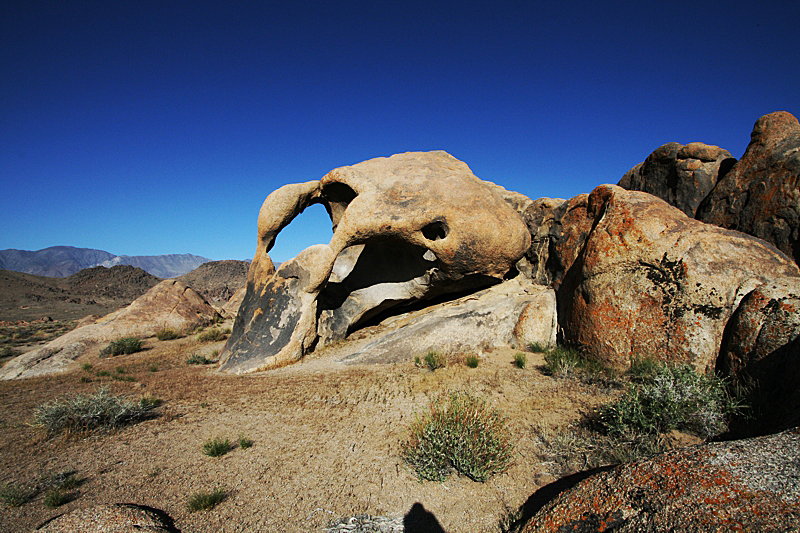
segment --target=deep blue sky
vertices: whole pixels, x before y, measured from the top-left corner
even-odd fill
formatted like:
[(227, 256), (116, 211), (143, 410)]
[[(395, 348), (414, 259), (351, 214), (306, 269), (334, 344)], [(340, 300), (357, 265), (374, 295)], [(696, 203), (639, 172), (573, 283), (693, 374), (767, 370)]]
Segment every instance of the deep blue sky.
[[(603, 183), (616, 183), (622, 174), (663, 143), (700, 141), (725, 147), (737, 158), (744, 152), (755, 120), (777, 109), (800, 115), (800, 2), (543, 2), (339, 1), (225, 2), (6, 0), (0, 8), (0, 248), (36, 249), (62, 244), (132, 255), (192, 253), (215, 259), (247, 259), (255, 252), (257, 212), (266, 195), (283, 184), (318, 179), (333, 168), (403, 151), (443, 149), (466, 162), (477, 176), (533, 197), (571, 197)], [(285, 260), (310, 243), (328, 241), (331, 232), (322, 208), (315, 205), (279, 235), (272, 259)]]

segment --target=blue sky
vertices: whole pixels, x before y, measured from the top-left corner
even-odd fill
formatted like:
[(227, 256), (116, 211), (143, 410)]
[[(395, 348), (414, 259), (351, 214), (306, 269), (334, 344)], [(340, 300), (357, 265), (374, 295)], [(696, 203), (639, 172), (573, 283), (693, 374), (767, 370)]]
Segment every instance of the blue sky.
[[(728, 149), (736, 157), (742, 156), (755, 120), (778, 109), (800, 115), (800, 2), (502, 2), (380, 1), (358, 2), (64, 1), (8, 0), (0, 8), (0, 202), (0, 247), (34, 250), (55, 245), (72, 245), (131, 255), (192, 253), (215, 259), (250, 259), (255, 251), (257, 211), (267, 194), (284, 184), (317, 179), (335, 167), (411, 150), (445, 150), (467, 163), (476, 175), (532, 197), (571, 197), (603, 183), (616, 183), (622, 174), (663, 143), (701, 141)], [(284, 261), (309, 244), (329, 241), (330, 227), (323, 209), (315, 205), (295, 220), (277, 239), (272, 259)]]

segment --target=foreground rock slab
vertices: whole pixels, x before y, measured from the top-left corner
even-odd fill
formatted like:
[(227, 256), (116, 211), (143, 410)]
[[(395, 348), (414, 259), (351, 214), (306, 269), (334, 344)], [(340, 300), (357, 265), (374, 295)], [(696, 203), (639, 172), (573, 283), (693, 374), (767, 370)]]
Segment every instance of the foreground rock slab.
[[(796, 428), (788, 432), (761, 438), (710, 444), (676, 450), (648, 459), (620, 466), (585, 479), (541, 507), (522, 530), (526, 533), (551, 533), (571, 531), (586, 533), (609, 531), (628, 533), (647, 531), (700, 532), (741, 531), (797, 531), (800, 527), (800, 481), (798, 467), (800, 463), (800, 431)], [(535, 494), (526, 505), (530, 508), (538, 505)]]
[(35, 531), (45, 533), (139, 533), (143, 532), (164, 533), (177, 533), (173, 520), (160, 510), (138, 505), (118, 503), (101, 505), (72, 511), (57, 517), (40, 526)]

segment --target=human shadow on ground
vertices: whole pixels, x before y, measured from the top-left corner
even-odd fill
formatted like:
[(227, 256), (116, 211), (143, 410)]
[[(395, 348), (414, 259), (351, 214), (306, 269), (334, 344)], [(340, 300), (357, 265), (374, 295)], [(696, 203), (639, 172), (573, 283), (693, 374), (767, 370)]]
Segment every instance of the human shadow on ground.
[(412, 506), (409, 512), (405, 515), (403, 522), (405, 533), (446, 533), (439, 523), (434, 514), (426, 510), (422, 504), (418, 502)]

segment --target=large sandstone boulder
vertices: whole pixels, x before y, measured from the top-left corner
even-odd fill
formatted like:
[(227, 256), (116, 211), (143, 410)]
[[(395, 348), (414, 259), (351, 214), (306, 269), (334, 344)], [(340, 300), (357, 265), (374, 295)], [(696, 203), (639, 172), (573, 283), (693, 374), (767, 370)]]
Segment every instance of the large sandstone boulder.
[(697, 218), (705, 222), (744, 232), (768, 241), (800, 263), (800, 167), (800, 125), (795, 117), (786, 112), (776, 112), (761, 117), (755, 124), (748, 147), (744, 155), (714, 188), (698, 209)]
[[(530, 247), (530, 235), (517, 209), (525, 209), (525, 198), (475, 178), (467, 165), (444, 152), (405, 153), (335, 169), (320, 180), (284, 186), (268, 196), (259, 213), (259, 245), (249, 273), (247, 291), (232, 333), (221, 359), (221, 370), (239, 373), (263, 369), (297, 361), (316, 343), (335, 341), (393, 307), (456, 292), (477, 290), (517, 274), (515, 265)], [(278, 232), (312, 203), (323, 203), (331, 217), (334, 231), (330, 243), (310, 247), (274, 272), (268, 253)]]
[(175, 526), (173, 520), (162, 511), (149, 507), (132, 504), (105, 504), (79, 509), (60, 515), (38, 527), (35, 531), (45, 533), (140, 533), (144, 532), (161, 533), (175, 533), (179, 531)]
[(753, 420), (745, 420), (733, 429), (738, 433), (762, 434), (800, 425), (800, 278), (779, 279), (758, 287), (745, 296), (727, 326), (716, 369), (722, 374), (730, 378), (732, 385), (747, 394), (746, 403), (752, 408)]
[(695, 216), (697, 208), (722, 176), (726, 174), (736, 161), (727, 150), (697, 142), (684, 145), (673, 142), (664, 145), (655, 150), (644, 162), (637, 165), (625, 174), (617, 185), (626, 189), (650, 193), (666, 201), (691, 217)]
[(529, 500), (528, 507), (541, 507), (522, 529), (522, 533), (557, 533), (569, 531), (588, 533), (611, 531), (618, 533), (660, 532), (693, 533), (732, 531), (800, 531), (800, 482), (797, 475), (800, 462), (800, 431), (795, 429), (785, 433), (754, 439), (708, 444), (675, 450), (652, 458), (631, 463), (591, 476), (544, 504), (537, 501), (537, 494)]
[(346, 355), (339, 360), (346, 363), (388, 363), (409, 361), (432, 350), (445, 354), (460, 354), (487, 351), (496, 347), (525, 347), (534, 342), (543, 345), (553, 345), (556, 338), (556, 315), (555, 294), (553, 290), (520, 276), (514, 279), (461, 298), (387, 319), (378, 330), (368, 336), (365, 343), (347, 341)]
[(796, 264), (769, 244), (753, 237), (699, 222), (652, 195), (626, 190), (610, 184), (595, 189), (589, 197), (586, 214), (592, 228), (579, 254), (558, 289), (559, 321), (566, 342), (578, 346), (591, 356), (613, 366), (625, 368), (634, 356), (691, 363), (700, 370), (714, 369), (725, 325), (743, 297), (757, 287), (784, 278), (796, 278), (800, 273)]
[(220, 317), (213, 307), (193, 290), (177, 280), (164, 280), (126, 307), (109, 314), (93, 323), (75, 329), (41, 347), (14, 358), (0, 369), (0, 379), (13, 379), (66, 371), (74, 360), (96, 345), (113, 341), (123, 337), (138, 337), (143, 338), (155, 335), (158, 330), (168, 328), (178, 331), (187, 331), (213, 323)]

